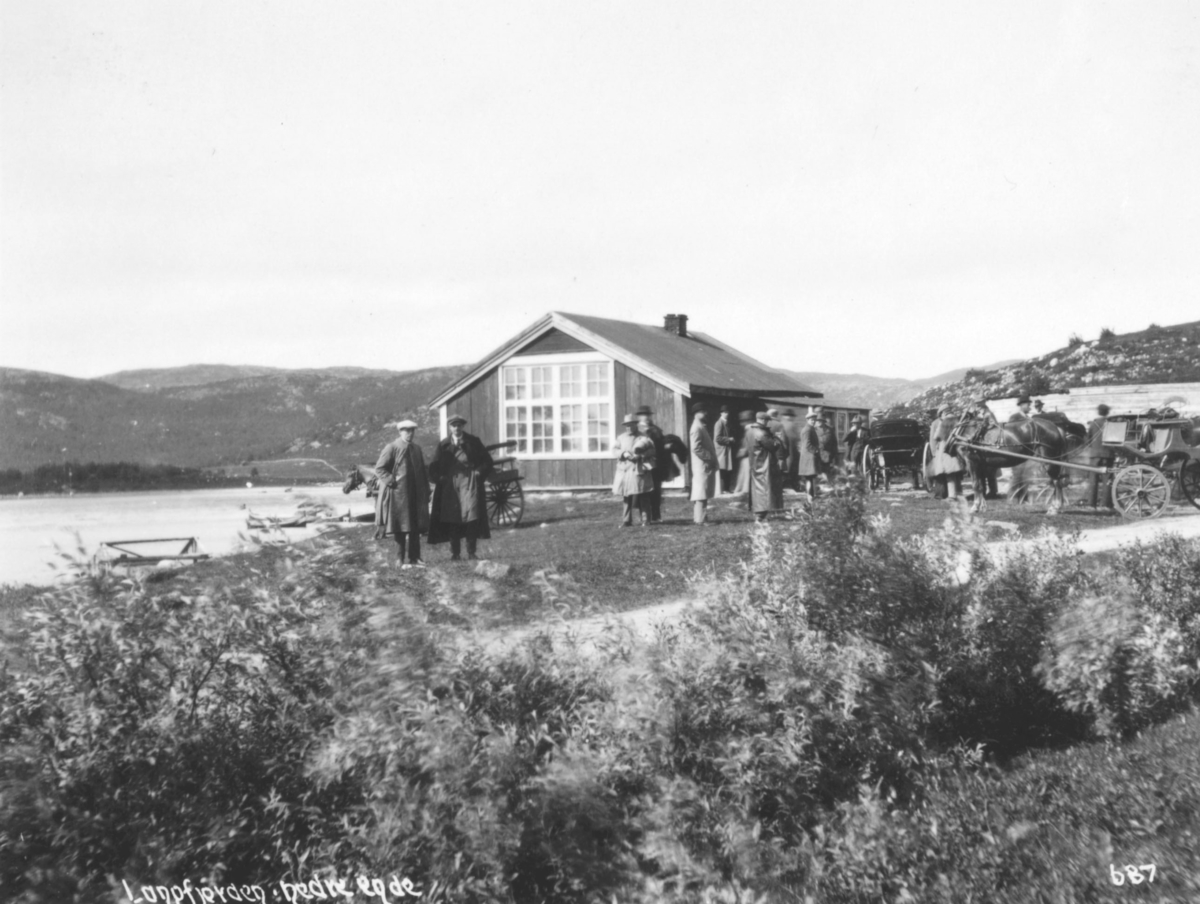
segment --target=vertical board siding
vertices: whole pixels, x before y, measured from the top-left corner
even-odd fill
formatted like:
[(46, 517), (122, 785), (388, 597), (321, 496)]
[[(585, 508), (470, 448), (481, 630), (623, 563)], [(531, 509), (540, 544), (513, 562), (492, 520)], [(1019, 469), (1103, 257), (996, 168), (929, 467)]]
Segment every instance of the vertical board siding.
[(466, 431), (480, 438), (485, 445), (490, 445), (500, 442), (499, 407), (499, 377), (498, 370), (494, 370), (446, 403), (448, 415), (460, 414), (468, 420)]
[(635, 411), (640, 405), (648, 405), (654, 413), (654, 421), (664, 432), (679, 435), (686, 425), (680, 422), (676, 410), (675, 391), (632, 369), (618, 361), (614, 363), (614, 399), (617, 410), (615, 414), (617, 419)]

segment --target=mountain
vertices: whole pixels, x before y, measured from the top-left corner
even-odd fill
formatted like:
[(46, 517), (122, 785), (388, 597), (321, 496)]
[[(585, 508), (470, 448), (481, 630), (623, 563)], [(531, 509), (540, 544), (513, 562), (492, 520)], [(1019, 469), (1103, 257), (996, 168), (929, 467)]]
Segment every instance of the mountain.
[[(923, 379), (883, 378), (860, 374), (842, 374), (789, 371), (784, 372), (819, 390), (829, 399), (851, 407), (866, 407), (875, 410), (885, 409), (903, 402), (937, 385), (962, 379), (968, 371), (968, 367)], [(1010, 359), (990, 365), (983, 369), (994, 369), (1013, 363), (1018, 359)]]
[[(435, 416), (424, 407), (429, 398), (464, 371), (464, 367), (445, 367), (406, 372), (375, 371), (353, 368), (292, 371), (269, 369), (208, 383), (180, 382), (166, 372), (157, 372), (136, 391), (105, 380), (85, 380), (34, 371), (0, 368), (0, 468), (27, 469), (64, 460), (205, 466), (274, 458), (307, 456), (326, 459), (339, 468), (353, 462), (373, 460), (396, 432), (389, 425), (406, 416), (425, 426), (423, 440), (433, 442)], [(195, 380), (200, 368), (189, 368), (181, 379)], [(158, 381), (162, 388), (145, 389)]]
[(1010, 398), (1025, 393), (1034, 396), (1068, 391), (1071, 387), (1117, 384), (1200, 382), (1200, 321), (1165, 327), (1153, 325), (1144, 330), (1119, 335), (1105, 329), (1098, 340), (1085, 342), (1075, 337), (1066, 345), (1038, 357), (1003, 365), (967, 371), (961, 378), (932, 387), (894, 406), (882, 415), (898, 417), (919, 414), (946, 404), (961, 407), (974, 400)]
[(352, 367), (289, 370), (255, 365), (221, 365), (193, 364), (180, 367), (121, 371), (96, 378), (101, 381), (126, 389), (138, 391), (153, 391), (184, 386), (198, 386), (240, 379), (287, 374), (313, 374), (342, 377), (349, 379), (360, 377), (385, 377), (395, 375), (394, 371)]

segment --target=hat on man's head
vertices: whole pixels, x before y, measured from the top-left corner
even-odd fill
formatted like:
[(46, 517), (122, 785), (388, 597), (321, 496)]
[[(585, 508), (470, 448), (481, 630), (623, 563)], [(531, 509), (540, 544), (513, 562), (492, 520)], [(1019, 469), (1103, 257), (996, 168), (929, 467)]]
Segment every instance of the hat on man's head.
[(794, 409), (790, 408), (786, 408), (788, 409), (784, 409), (783, 413), (785, 416), (794, 417), (795, 413)]
[(1107, 416), (1111, 409), (1107, 404), (1102, 403), (1097, 406), (1097, 413), (1102, 416)]
[(720, 412), (726, 414), (730, 413), (731, 410), (729, 405), (720, 405)]
[(638, 418), (636, 414), (626, 414), (622, 422), (622, 425), (637, 424), (638, 422)]
[(637, 416), (651, 416), (653, 412), (648, 405), (641, 405), (636, 409), (635, 414)]
[(697, 414), (706, 414), (706, 409), (704, 405), (700, 403), (693, 403), (690, 407), (690, 411), (693, 416)]
[(397, 425), (397, 429), (417, 429), (417, 423), (409, 419), (401, 420)]
[(779, 413), (777, 409), (773, 408), (767, 410), (766, 414), (772, 419), (777, 419)]
[(820, 412), (818, 408), (813, 406), (808, 409), (806, 419), (818, 419), (820, 416)]
[(1039, 408), (1044, 407), (1044, 403), (1042, 399), (1037, 399), (1032, 403)]
[(764, 424), (768, 423), (771, 418), (768, 412), (765, 411), (761, 412), (757, 412), (756, 419), (759, 424)]
[(459, 414), (451, 415), (447, 420), (447, 425), (451, 426), (455, 424), (464, 424), (468, 423), (466, 418)]
[(1021, 395), (1017, 401), (1017, 405), (1028, 404), (1032, 401), (1028, 395)]

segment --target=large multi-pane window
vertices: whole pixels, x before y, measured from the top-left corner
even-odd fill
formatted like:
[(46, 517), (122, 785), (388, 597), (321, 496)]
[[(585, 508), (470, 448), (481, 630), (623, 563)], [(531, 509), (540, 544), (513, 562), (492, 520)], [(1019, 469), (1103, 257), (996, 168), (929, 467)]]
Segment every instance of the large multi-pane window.
[(534, 455), (577, 454), (605, 454), (612, 450), (613, 437), (611, 363), (563, 363), (504, 366), (501, 374), (506, 440), (517, 440), (516, 453)]

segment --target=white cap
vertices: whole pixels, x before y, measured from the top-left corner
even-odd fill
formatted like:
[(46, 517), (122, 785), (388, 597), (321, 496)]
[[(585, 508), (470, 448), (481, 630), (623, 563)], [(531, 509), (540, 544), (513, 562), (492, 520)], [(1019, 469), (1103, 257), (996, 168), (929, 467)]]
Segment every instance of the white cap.
[(411, 420), (407, 419), (397, 423), (397, 429), (417, 429), (418, 427), (417, 423)]

